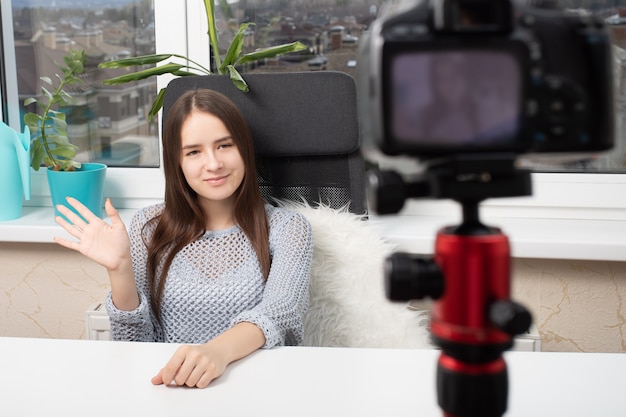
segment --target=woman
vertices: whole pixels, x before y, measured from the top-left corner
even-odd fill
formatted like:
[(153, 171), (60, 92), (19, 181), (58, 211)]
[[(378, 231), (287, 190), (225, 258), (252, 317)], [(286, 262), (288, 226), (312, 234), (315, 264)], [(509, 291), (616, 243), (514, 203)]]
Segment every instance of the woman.
[(142, 209), (133, 217), (128, 234), (117, 212), (108, 198), (104, 208), (111, 221), (110, 225), (95, 216), (76, 200), (68, 198), (67, 202), (82, 214), (84, 221), (65, 206), (57, 207), (73, 224), (57, 217), (55, 221), (79, 241), (54, 238), (61, 245), (80, 252), (107, 268), (112, 288), (106, 303), (114, 339), (184, 343), (151, 382), (155, 384), (169, 384), (205, 387), (224, 372), (227, 365), (259, 349), (285, 344), (296, 345), (302, 340), (303, 316), (308, 306), (308, 289), (312, 251), (312, 235), (310, 225), (302, 215), (265, 204), (258, 188), (251, 135), (241, 113), (228, 98), (211, 90), (194, 90), (182, 95), (169, 110), (163, 133), (163, 152), (166, 186), (164, 203)]

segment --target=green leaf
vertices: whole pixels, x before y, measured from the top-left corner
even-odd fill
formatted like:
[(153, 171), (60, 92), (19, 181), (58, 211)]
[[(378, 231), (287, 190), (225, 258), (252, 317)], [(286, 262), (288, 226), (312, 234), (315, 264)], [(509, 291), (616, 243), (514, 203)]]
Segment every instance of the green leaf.
[(151, 55), (146, 55), (116, 60), (107, 62), (103, 62), (98, 65), (99, 68), (122, 68), (130, 66), (136, 66), (156, 64), (172, 57), (174, 54), (149, 54)]
[(215, 16), (215, 9), (214, 0), (204, 0), (205, 9), (207, 17), (208, 29), (208, 34), (210, 42), (211, 51), (214, 58), (216, 68), (221, 68), (221, 60), (219, 50), (219, 39), (216, 25)]
[(50, 106), (58, 104), (62, 105), (62, 106), (67, 104), (63, 98), (60, 94), (56, 94), (58, 95), (53, 96), (49, 102)]
[(271, 58), (283, 54), (302, 51), (307, 49), (306, 45), (305, 45), (300, 42), (295, 42), (286, 44), (270, 47), (256, 51), (251, 53), (245, 54), (237, 61), (237, 64), (241, 64), (249, 62), (253, 62), (262, 59), (267, 58)]
[(66, 115), (64, 112), (53, 110), (49, 110), (47, 119), (56, 118), (63, 120), (66, 120)]
[(62, 161), (56, 161), (58, 162), (59, 170), (64, 171), (74, 171), (80, 169), (82, 165), (80, 162), (78, 162), (71, 160), (64, 160)]
[(63, 129), (63, 130), (67, 129), (67, 123), (65, 119), (66, 118), (52, 117), (51, 119), (57, 129)]
[(42, 148), (43, 145), (42, 145), (41, 141), (33, 140), (31, 144), (31, 150), (35, 151)]
[(38, 99), (30, 97), (32, 98), (29, 98), (25, 99), (23, 104), (25, 107), (33, 103), (36, 103)]
[(70, 159), (74, 158), (76, 154), (76, 150), (74, 148), (68, 147), (59, 147), (55, 148), (54, 152), (59, 158)]
[[(41, 145), (37, 146), (34, 145), (31, 149), (31, 167), (36, 171), (38, 171), (42, 164), (43, 163), (44, 151)], [(39, 141), (35, 143), (39, 144)]]
[(135, 81), (145, 79), (150, 77), (164, 74), (169, 73), (173, 73), (185, 67), (184, 65), (177, 64), (169, 63), (164, 65), (151, 68), (140, 71), (127, 74), (102, 81), (107, 85), (123, 84), (131, 81)]
[(70, 143), (68, 138), (66, 132), (63, 132), (59, 131), (59, 132), (52, 134), (47, 135), (49, 144), (53, 144), (57, 147), (68, 147), (68, 146), (72, 147), (76, 146)]
[(84, 71), (85, 54), (84, 50), (71, 50), (68, 55), (64, 55), (63, 59), (66, 65), (66, 68), (60, 68), (63, 72), (66, 77), (81, 73)]
[(238, 31), (234, 37), (230, 45), (222, 63), (219, 69), (220, 74), (223, 73), (225, 68), (229, 65), (234, 65), (241, 53), (243, 47), (243, 43), (245, 38), (245, 33), (246, 29), (250, 26), (250, 23), (245, 23), (240, 26)]
[(50, 100), (54, 99), (53, 98), (53, 95), (49, 90), (42, 86), (41, 88), (41, 92)]
[(179, 76), (194, 76), (199, 75), (196, 73), (183, 70), (178, 71), (172, 72), (172, 75)]
[(82, 80), (77, 77), (70, 75), (69, 75), (65, 77), (65, 84), (68, 85), (72, 85), (81, 82)]
[(64, 90), (62, 90), (59, 94), (62, 101), (58, 101), (66, 105), (75, 101), (73, 97), (68, 93)]
[(67, 139), (65, 139), (65, 143), (63, 143), (64, 137), (62, 136), (58, 133), (51, 133), (47, 132), (46, 135), (47, 139), (47, 143), (49, 146), (54, 145), (54, 147), (63, 146), (66, 142), (67, 144)]
[(68, 68), (68, 70), (70, 66), (71, 68), (72, 62), (72, 57), (70, 55), (66, 55), (62, 57), (64, 58), (63, 59), (65, 64)]
[(43, 77), (40, 77), (40, 81), (41, 80), (46, 83), (50, 85), (53, 85), (52, 81), (49, 77), (45, 76), (41, 76)]
[(24, 123), (30, 127), (34, 127), (36, 129), (38, 128), (40, 123), (41, 117), (37, 114), (29, 112), (25, 114), (24, 119)]
[(249, 91), (249, 88), (247, 84), (241, 75), (236, 69), (234, 66), (231, 65), (227, 66), (230, 78), (233, 83), (240, 91), (247, 92)]
[(154, 118), (162, 107), (165, 93), (166, 93), (166, 88), (162, 88), (159, 92), (148, 114), (149, 122), (152, 122)]

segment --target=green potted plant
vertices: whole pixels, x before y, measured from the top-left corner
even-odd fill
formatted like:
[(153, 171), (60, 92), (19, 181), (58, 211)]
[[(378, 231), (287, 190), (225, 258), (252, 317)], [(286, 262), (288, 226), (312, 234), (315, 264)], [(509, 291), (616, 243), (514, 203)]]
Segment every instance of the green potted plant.
[(24, 101), (24, 107), (36, 103), (40, 109), (41, 113), (29, 112), (24, 115), (24, 122), (31, 132), (31, 167), (37, 172), (42, 165), (47, 168), (47, 177), (53, 206), (64, 203), (67, 196), (71, 196), (79, 200), (99, 216), (102, 214), (103, 198), (103, 188), (106, 165), (98, 163), (82, 163), (75, 160), (77, 149), (68, 139), (66, 116), (62, 109), (72, 103), (73, 99), (66, 87), (82, 83), (80, 76), (84, 71), (85, 55), (84, 50), (73, 50), (64, 56), (64, 64), (56, 64), (60, 73), (55, 74), (55, 80), (45, 76), (40, 78), (43, 83), (41, 90), (41, 98), (29, 98)]
[[(243, 54), (243, 45), (247, 30), (253, 23), (242, 23), (228, 47), (224, 56), (220, 56), (219, 39), (215, 16), (215, 0), (204, 0), (204, 4), (208, 26), (208, 32), (210, 47), (215, 69), (214, 71), (201, 65), (188, 57), (177, 54), (152, 54), (100, 63), (99, 68), (121, 68), (134, 66), (155, 65), (167, 60), (172, 60), (164, 64), (123, 75), (103, 81), (103, 83), (109, 85), (122, 84), (165, 74), (171, 74), (177, 76), (189, 76), (217, 74), (230, 77), (236, 87), (243, 92), (248, 91), (248, 85), (237, 69), (237, 66), (284, 54), (302, 51), (308, 49), (302, 42), (295, 42), (274, 46)], [(167, 86), (160, 90), (148, 114), (150, 121), (154, 118), (163, 105), (163, 100)], [(228, 16), (229, 7), (226, 0), (220, 0), (221, 6)]]

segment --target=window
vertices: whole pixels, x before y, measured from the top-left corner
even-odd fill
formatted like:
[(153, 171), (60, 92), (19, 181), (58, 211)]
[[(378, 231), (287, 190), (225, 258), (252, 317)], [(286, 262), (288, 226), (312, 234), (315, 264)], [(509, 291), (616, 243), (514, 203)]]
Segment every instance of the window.
[[(119, 75), (121, 70), (98, 69), (99, 62), (121, 56), (155, 52), (154, 15), (151, 1), (135, 2), (112, 2), (91, 3), (87, 6), (73, 1), (42, 3), (34, 1), (15, 1), (13, 5), (13, 35), (17, 68), (17, 82), (20, 113), (37, 110), (34, 104), (25, 109), (22, 105), (24, 98), (39, 96), (42, 87), (41, 76), (51, 77), (58, 72), (56, 65), (70, 49), (82, 49), (86, 51), (87, 59), (82, 85), (68, 88), (76, 101), (66, 109), (69, 136), (78, 149), (77, 159), (83, 162), (94, 161), (105, 162), (111, 167), (130, 164), (128, 153), (136, 154), (134, 166), (158, 166), (158, 155), (149, 155), (150, 142), (158, 140), (158, 136), (149, 133), (156, 130), (149, 126), (159, 121), (150, 122), (138, 118), (137, 108), (149, 108), (156, 94), (156, 82), (152, 80), (132, 86), (104, 86), (102, 80)], [(147, 89), (153, 93), (149, 95), (137, 93), (141, 89)]]
[[(127, 0), (82, 2), (78, 0), (57, 0), (53, 3), (41, 0), (12, 0), (12, 10), (6, 2), (1, 2), (3, 46), (0, 89), (2, 118), (14, 127), (20, 124), (19, 106), (25, 93), (18, 92), (18, 78), (37, 68), (32, 54), (30, 66), (16, 59), (16, 42), (52, 41), (51, 28), (67, 27), (55, 39), (55, 45), (64, 46), (73, 41), (85, 45), (105, 43), (105, 32), (99, 33), (98, 21), (105, 21), (101, 14), (107, 13), (107, 20), (117, 31), (106, 38), (110, 59), (154, 50), (158, 53), (176, 53), (188, 56), (206, 66), (210, 61), (206, 22), (202, 0), (169, 1), (165, 0)], [(227, 40), (230, 27), (238, 27), (240, 22), (255, 21), (246, 40), (246, 52), (265, 46), (298, 40), (309, 46), (309, 51), (249, 65), (244, 72), (338, 70), (352, 75), (357, 81), (361, 63), (358, 56), (358, 41), (375, 18), (384, 0), (229, 0), (230, 9), (227, 15), (218, 7), (219, 35)], [(98, 91), (75, 116), (80, 122), (85, 158), (99, 157), (110, 161), (112, 166), (107, 173), (107, 193), (121, 207), (136, 208), (162, 199), (163, 187), (158, 138), (159, 122), (147, 123), (147, 107), (159, 88), (167, 84), (167, 77), (160, 77), (156, 86), (152, 83), (108, 89), (99, 84)], [(589, 160), (564, 159), (548, 162), (532, 160), (537, 172), (533, 174), (535, 192), (532, 197), (487, 201), (485, 212), (498, 218), (541, 219), (626, 222), (626, 177), (620, 174), (624, 169), (624, 83), (619, 82), (615, 89), (617, 146), (611, 154), (594, 156)], [(563, 0), (567, 7), (591, 12), (606, 19), (613, 37), (616, 80), (626, 79), (626, 22), (618, 8), (607, 6), (614, 3), (596, 0)], [(401, 214), (415, 217), (456, 213), (456, 206), (441, 201), (427, 202), (409, 202)], [(44, 175), (40, 170), (33, 178), (33, 205), (49, 205)], [(47, 23), (35, 37), (17, 33), (31, 29), (36, 22)], [(414, 160), (393, 160), (391, 164), (414, 167)], [(624, 229), (620, 226), (607, 232), (617, 236)]]
[[(122, 70), (104, 70), (97, 67), (100, 61), (164, 50), (186, 53), (186, 9), (169, 2), (148, 0), (134, 1), (127, 0), (82, 2), (75, 0), (58, 0), (54, 2), (35, 0), (16, 0), (8, 4), (2, 1), (3, 68), (1, 85), (3, 120), (16, 129), (22, 130), (24, 112), (35, 108), (23, 108), (24, 98), (40, 95), (41, 76), (52, 76), (57, 70), (54, 62), (62, 62), (63, 55), (71, 49), (84, 49), (88, 58), (83, 85), (72, 92), (76, 102), (67, 109), (68, 133), (73, 143), (79, 147), (77, 160), (103, 162), (108, 165), (106, 191), (120, 207), (138, 207), (163, 198), (163, 183), (159, 147), (159, 120), (148, 121), (146, 115), (157, 93), (157, 83), (154, 79), (120, 86), (105, 86), (102, 80), (118, 75)], [(37, 206), (50, 205), (44, 170), (32, 174), (32, 199), (27, 205)], [(182, 29), (176, 34), (154, 32), (160, 21), (162, 28), (172, 24)]]

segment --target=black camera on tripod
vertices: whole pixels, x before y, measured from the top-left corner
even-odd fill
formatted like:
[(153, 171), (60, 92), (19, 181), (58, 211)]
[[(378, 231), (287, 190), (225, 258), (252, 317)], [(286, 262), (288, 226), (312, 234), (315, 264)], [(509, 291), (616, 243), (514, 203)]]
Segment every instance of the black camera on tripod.
[(613, 145), (613, 87), (610, 37), (603, 21), (593, 16), (559, 10), (551, 0), (537, 1), (533, 7), (507, 0), (434, 0), (396, 2), (387, 6), (388, 12), (373, 23), (369, 36), (361, 45), (360, 64), (363, 78), (360, 82), (365, 105), (363, 121), (369, 125), (369, 132), (382, 151), (388, 154), (404, 154), (427, 158), (457, 154), (575, 152), (594, 152), (610, 149)]
[(388, 257), (384, 269), (387, 298), (398, 301), (430, 297), (434, 299), (430, 327), (434, 343), (442, 349), (437, 369), (437, 399), (446, 417), (499, 417), (507, 410), (508, 372), (502, 353), (513, 345), (513, 337), (527, 330), (532, 321), (530, 312), (510, 299), (510, 247), (508, 239), (499, 229), (480, 222), (479, 203), (488, 198), (523, 196), (532, 194), (531, 172), (517, 168), (518, 155), (532, 153), (592, 153), (612, 149), (614, 139), (612, 59), (610, 37), (602, 21), (592, 16), (561, 10), (551, 0), (535, 1), (534, 6), (509, 0), (431, 0), (387, 3), (384, 14), (373, 23), (367, 38), (361, 39), (359, 64), (360, 112), (364, 135), (388, 155), (407, 155), (423, 161), (421, 173), (406, 178), (393, 171), (371, 171), (368, 193), (370, 208), (380, 214), (398, 213), (407, 198), (447, 198), (461, 203), (462, 223), (440, 229), (435, 242), (435, 257), (428, 258), (401, 252)]

